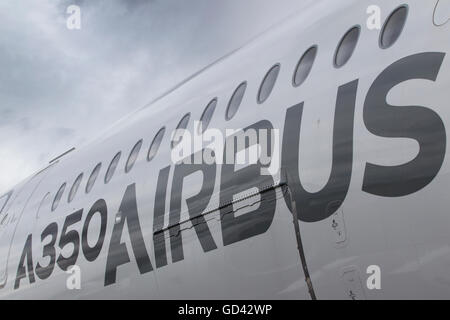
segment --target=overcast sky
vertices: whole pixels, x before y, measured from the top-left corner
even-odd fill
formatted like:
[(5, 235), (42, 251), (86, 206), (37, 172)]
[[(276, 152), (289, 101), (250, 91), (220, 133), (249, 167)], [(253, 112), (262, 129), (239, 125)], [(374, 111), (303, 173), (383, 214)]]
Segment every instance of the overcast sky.
[[(0, 8), (0, 193), (5, 192), (21, 180), (44, 166), (54, 157), (71, 148), (85, 143), (127, 114), (141, 107), (163, 92), (228, 52), (242, 45), (268, 27), (299, 9), (302, 0), (89, 0), (82, 1), (32, 0), (23, 1), (1, 0)], [(70, 30), (66, 28), (67, 6), (75, 4), (81, 8), (81, 30)]]

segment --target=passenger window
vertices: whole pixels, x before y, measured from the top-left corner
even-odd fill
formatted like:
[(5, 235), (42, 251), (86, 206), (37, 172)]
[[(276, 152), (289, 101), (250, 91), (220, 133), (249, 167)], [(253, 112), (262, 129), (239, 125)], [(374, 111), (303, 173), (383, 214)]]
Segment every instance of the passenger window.
[(125, 169), (125, 172), (128, 173), (133, 167), (136, 161), (140, 151), (143, 141), (141, 138), (135, 145), (130, 153), (129, 157), (128, 157)]
[(183, 135), (184, 131), (187, 127), (190, 117), (190, 113), (188, 113), (182, 118), (176, 128), (171, 144), (172, 148), (176, 147), (175, 146), (181, 142)]
[(150, 161), (155, 157), (159, 148), (165, 133), (165, 127), (162, 127), (155, 136), (150, 146), (149, 151), (147, 156), (147, 160)]
[(213, 100), (209, 102), (202, 115), (200, 119), (200, 122), (198, 128), (198, 133), (203, 133), (207, 128), (209, 124), (214, 113), (215, 109), (217, 105), (217, 98), (214, 98)]
[(114, 157), (110, 164), (108, 168), (105, 176), (104, 181), (106, 184), (111, 180), (114, 174), (121, 156), (121, 152), (118, 152)]
[(48, 205), (49, 208), (51, 202), (50, 193), (48, 192), (43, 198), (40, 203), (38, 209), (37, 213), (36, 214), (36, 218), (40, 218), (42, 210)]
[(270, 95), (275, 85), (280, 69), (280, 64), (276, 64), (268, 71), (263, 80), (260, 87), (258, 94), (258, 103), (261, 104), (267, 100), (267, 99)]
[(81, 183), (83, 177), (83, 173), (82, 173), (78, 175), (78, 176), (74, 182), (69, 192), (68, 200), (69, 204), (74, 198), (78, 190)]
[(243, 99), (246, 90), (247, 84), (246, 82), (242, 82), (235, 90), (229, 102), (226, 112), (226, 119), (227, 121), (232, 119), (237, 112)]
[(387, 19), (382, 29), (380, 36), (379, 44), (382, 49), (386, 49), (392, 46), (398, 39), (403, 30), (406, 23), (408, 12), (408, 6), (401, 6), (395, 10)]
[(300, 59), (296, 67), (294, 74), (293, 81), (293, 85), (296, 87), (300, 86), (306, 79), (310, 73), (317, 54), (317, 46), (313, 46), (307, 50)]
[(337, 47), (334, 59), (334, 65), (337, 69), (343, 66), (348, 62), (352, 55), (356, 47), (359, 38), (360, 32), (360, 26), (355, 26), (348, 31), (344, 36), (339, 43), (338, 47)]
[(66, 183), (63, 183), (56, 194), (54, 199), (53, 202), (52, 207), (52, 211), (55, 211), (59, 204), (62, 196), (66, 187)]
[(88, 180), (85, 191), (87, 193), (89, 193), (92, 189), (99, 174), (101, 167), (101, 163), (98, 163), (92, 172)]

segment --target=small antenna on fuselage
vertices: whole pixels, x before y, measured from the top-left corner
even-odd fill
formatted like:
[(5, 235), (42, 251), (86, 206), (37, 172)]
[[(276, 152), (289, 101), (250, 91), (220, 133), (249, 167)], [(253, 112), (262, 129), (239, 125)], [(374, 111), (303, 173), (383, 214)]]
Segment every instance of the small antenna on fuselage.
[(70, 149), (58, 156), (50, 161), (49, 160), (49, 164), (51, 164), (55, 162), (69, 153), (75, 150), (75, 147), (74, 147)]

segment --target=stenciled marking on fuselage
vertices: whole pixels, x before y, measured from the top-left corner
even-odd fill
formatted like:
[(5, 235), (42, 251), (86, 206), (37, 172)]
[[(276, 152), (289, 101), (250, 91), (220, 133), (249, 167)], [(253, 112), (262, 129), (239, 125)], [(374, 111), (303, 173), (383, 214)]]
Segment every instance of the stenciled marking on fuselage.
[[(367, 93), (363, 108), (363, 119), (366, 127), (372, 134), (387, 138), (409, 138), (417, 141), (420, 149), (416, 157), (408, 163), (396, 166), (382, 166), (367, 162), (363, 177), (362, 192), (385, 197), (401, 197), (417, 192), (426, 186), (436, 177), (443, 163), (446, 151), (446, 131), (442, 119), (430, 108), (419, 106), (391, 106), (385, 101), (392, 87), (409, 80), (420, 79), (435, 81), (446, 53), (426, 52), (405, 57), (388, 66), (375, 80)], [(304, 102), (289, 107), (286, 112), (282, 144), (281, 168), (286, 174), (290, 193), (285, 193), (285, 202), (290, 209), (292, 199), (299, 210), (298, 219), (304, 222), (316, 222), (326, 219), (339, 209), (346, 197), (352, 176), (355, 103), (359, 79), (340, 86), (337, 91), (333, 133), (332, 160), (331, 172), (327, 183), (320, 191), (313, 193), (306, 191), (302, 185), (298, 169), (300, 154), (299, 146)], [(261, 174), (262, 163), (258, 162), (237, 170), (230, 164), (223, 164), (220, 176), (220, 204), (228, 204), (219, 207), (223, 245), (226, 246), (264, 233), (269, 229), (274, 217), (276, 204), (274, 190), (266, 187), (274, 184), (273, 176)], [(203, 251), (208, 252), (219, 248), (202, 214), (211, 199), (217, 175), (217, 164), (189, 164), (181, 163), (173, 166), (174, 171), (170, 196), (169, 225), (169, 242), (173, 264), (184, 259), (182, 233), (180, 229), (180, 217), (183, 189), (183, 179), (196, 172), (202, 172), (203, 180), (199, 193), (186, 200), (189, 216)], [(116, 283), (118, 267), (131, 261), (126, 245), (121, 240), (126, 223), (133, 253), (139, 272), (143, 274), (154, 270), (145, 243), (137, 210), (136, 187), (134, 183), (127, 186), (113, 228), (108, 249), (104, 282), (105, 286)], [(41, 243), (48, 239), (42, 250), (42, 258), (50, 258), (47, 266), (33, 265), (32, 234), (27, 236), (18, 267), (14, 287), (19, 289), (20, 281), (28, 276), (30, 284), (36, 282), (35, 273), (42, 281), (52, 274), (56, 263), (63, 271), (76, 262), (80, 252), (80, 234), (75, 230), (67, 231), (68, 227), (82, 221), (83, 208), (66, 217), (58, 244), (60, 251), (68, 244), (73, 244), (73, 253), (68, 257), (56, 254), (56, 241), (58, 237), (58, 226), (56, 222), (50, 223), (41, 234)], [(81, 239), (81, 249), (86, 260), (95, 262), (103, 247), (108, 217), (106, 202), (101, 198), (91, 208), (83, 224)], [(159, 170), (154, 207), (153, 234), (156, 268), (167, 266), (167, 245), (163, 227), (166, 209), (165, 204), (171, 166)], [(255, 187), (261, 192), (260, 206), (254, 210), (236, 217), (231, 205), (234, 195)], [(96, 213), (101, 215), (101, 227), (96, 245), (91, 248), (86, 240), (91, 219)], [(262, 120), (244, 129), (274, 129), (270, 121)], [(340, 204), (330, 207), (330, 203)], [(244, 149), (252, 146), (247, 144)]]

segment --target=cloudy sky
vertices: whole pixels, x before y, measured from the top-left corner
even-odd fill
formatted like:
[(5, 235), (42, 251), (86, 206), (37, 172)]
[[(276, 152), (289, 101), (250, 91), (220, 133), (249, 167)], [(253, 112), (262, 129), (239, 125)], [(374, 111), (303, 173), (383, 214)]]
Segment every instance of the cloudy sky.
[[(1, 0), (0, 8), (0, 193), (4, 192), (22, 179), (43, 167), (53, 158), (72, 147), (84, 144), (127, 114), (141, 107), (188, 76), (232, 50), (244, 44), (262, 31), (298, 10), (301, 0), (87, 0), (29, 0), (25, 1)], [(70, 30), (66, 28), (67, 7), (74, 4), (81, 8), (81, 30)]]

